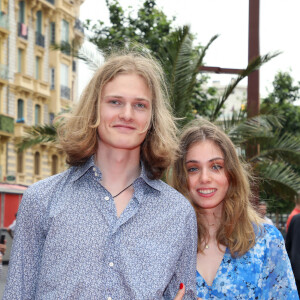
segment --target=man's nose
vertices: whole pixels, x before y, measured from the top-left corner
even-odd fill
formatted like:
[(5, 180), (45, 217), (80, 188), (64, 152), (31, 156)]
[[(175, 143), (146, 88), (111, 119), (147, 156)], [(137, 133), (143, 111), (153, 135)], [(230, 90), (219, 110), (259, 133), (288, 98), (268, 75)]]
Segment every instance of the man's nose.
[(119, 116), (120, 118), (125, 120), (127, 121), (132, 119), (133, 115), (133, 113), (131, 105), (127, 103), (127, 104), (124, 105), (121, 110)]

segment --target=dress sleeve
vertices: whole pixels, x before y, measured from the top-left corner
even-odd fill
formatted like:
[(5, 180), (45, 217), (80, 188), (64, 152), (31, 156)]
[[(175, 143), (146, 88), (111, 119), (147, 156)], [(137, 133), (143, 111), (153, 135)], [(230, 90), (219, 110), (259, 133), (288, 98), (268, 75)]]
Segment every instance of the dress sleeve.
[(43, 222), (44, 210), (41, 203), (38, 199), (35, 191), (30, 188), (24, 193), (18, 212), (16, 226), (16, 227), (10, 259), (8, 275), (7, 281), (3, 297), (3, 300), (8, 300), (35, 299), (35, 292), (41, 258), (45, 237), (43, 226)]
[(185, 241), (182, 253), (179, 260), (178, 260), (175, 272), (164, 294), (164, 299), (173, 300), (179, 289), (180, 282), (184, 284), (186, 289), (185, 293), (184, 300), (196, 300), (196, 266), (197, 244), (197, 228), (196, 217), (193, 209), (190, 214), (186, 217)]
[(280, 232), (274, 226), (266, 225), (265, 228), (266, 229), (265, 236), (264, 252), (265, 252), (262, 271), (260, 275), (260, 279), (262, 283), (262, 289), (263, 295), (262, 299), (299, 299), (294, 277), (290, 262), (285, 247), (284, 240)]

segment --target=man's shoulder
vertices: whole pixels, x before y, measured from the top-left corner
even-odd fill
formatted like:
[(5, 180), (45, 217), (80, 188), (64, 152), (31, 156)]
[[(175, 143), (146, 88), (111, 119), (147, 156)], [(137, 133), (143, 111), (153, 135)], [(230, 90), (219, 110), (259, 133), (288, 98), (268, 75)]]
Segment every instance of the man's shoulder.
[(161, 180), (159, 180), (160, 189), (161, 193), (161, 197), (162, 201), (168, 201), (171, 205), (175, 205), (180, 207), (182, 209), (194, 210), (191, 204), (187, 198), (175, 189), (163, 181)]
[(70, 173), (70, 169), (67, 170), (61, 173), (48, 177), (37, 182), (29, 186), (27, 190), (25, 191), (24, 195), (28, 196), (32, 196), (40, 194), (42, 195), (46, 195), (50, 193), (54, 190), (57, 190), (58, 187), (61, 186), (65, 185), (68, 180)]

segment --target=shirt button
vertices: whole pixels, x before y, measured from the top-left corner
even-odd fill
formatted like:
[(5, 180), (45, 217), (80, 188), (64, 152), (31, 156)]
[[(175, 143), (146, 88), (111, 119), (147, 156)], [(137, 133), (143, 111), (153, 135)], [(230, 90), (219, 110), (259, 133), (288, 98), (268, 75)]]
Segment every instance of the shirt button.
[(112, 298), (110, 297), (108, 297), (107, 300), (112, 300)]
[(108, 198), (110, 197), (106, 196), (103, 198), (107, 201), (110, 199)]
[(96, 172), (95, 174), (96, 178), (98, 175)]
[(110, 267), (113, 267), (114, 265), (113, 261), (112, 263), (111, 261), (109, 264)]
[(93, 169), (94, 173), (96, 170), (96, 168), (94, 166)]

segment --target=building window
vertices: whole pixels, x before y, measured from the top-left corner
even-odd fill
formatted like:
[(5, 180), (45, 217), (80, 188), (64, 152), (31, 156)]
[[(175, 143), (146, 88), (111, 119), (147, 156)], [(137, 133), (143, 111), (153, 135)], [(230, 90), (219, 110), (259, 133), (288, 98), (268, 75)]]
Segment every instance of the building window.
[(69, 23), (65, 20), (63, 18), (61, 25), (61, 41), (64, 43), (69, 43)]
[(19, 173), (23, 173), (23, 152), (19, 152), (18, 154), (17, 152), (17, 172)]
[(25, 21), (25, 1), (19, 1), (19, 23), (23, 23), (24, 25)]
[(23, 49), (18, 48), (18, 72), (21, 73), (23, 72), (23, 51), (24, 53)]
[(55, 70), (54, 68), (50, 68), (50, 90), (54, 90), (55, 88)]
[(50, 25), (50, 42), (52, 45), (55, 44), (55, 22), (51, 22)]
[(66, 99), (70, 99), (70, 95), (69, 80), (69, 66), (62, 63), (61, 66), (61, 72), (60, 77), (61, 83), (60, 81), (61, 89), (61, 97)]
[(38, 152), (37, 151), (34, 155), (34, 174), (36, 175), (40, 175), (40, 153)]
[(58, 159), (57, 155), (53, 155), (52, 157), (52, 161), (51, 170), (52, 175), (54, 175), (58, 173)]
[(24, 101), (22, 99), (18, 99), (17, 106), (17, 120), (16, 122), (20, 123), (24, 122)]
[(35, 72), (35, 79), (38, 80), (41, 78), (41, 58), (37, 56), (36, 57), (36, 62), (35, 67), (36, 65)]
[(38, 12), (37, 10), (36, 17), (36, 32), (40, 33), (41, 35), (42, 33), (42, 12), (40, 9)]
[(36, 16), (36, 44), (39, 46), (44, 47), (45, 45), (45, 39), (43, 35), (42, 34), (42, 11), (40, 10), (41, 11), (37, 11)]
[(35, 125), (39, 125), (41, 122), (41, 106), (37, 104), (35, 106)]
[(50, 124), (54, 124), (53, 123), (55, 117), (54, 113), (49, 113), (49, 116)]

